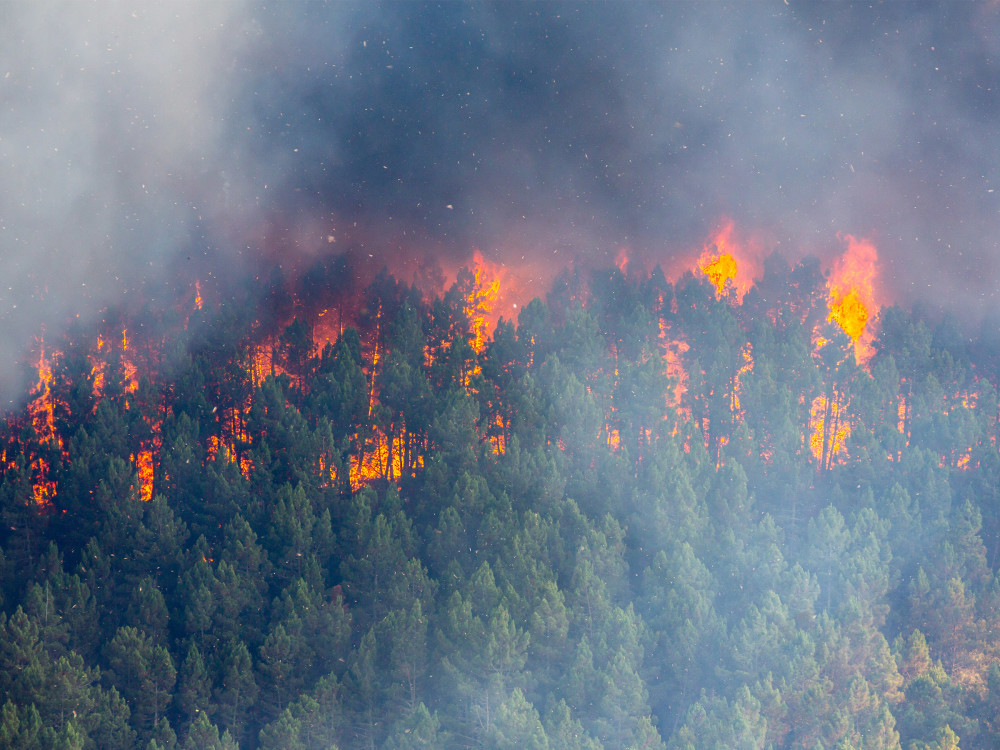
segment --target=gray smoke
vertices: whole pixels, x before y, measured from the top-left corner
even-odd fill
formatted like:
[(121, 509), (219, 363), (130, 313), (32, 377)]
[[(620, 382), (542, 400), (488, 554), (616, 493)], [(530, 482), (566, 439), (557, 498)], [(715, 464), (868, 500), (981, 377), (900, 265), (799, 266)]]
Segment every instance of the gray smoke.
[[(349, 249), (378, 263), (429, 255), (454, 264), (479, 249), (495, 260), (556, 265), (609, 262), (622, 246), (651, 263), (691, 254), (724, 215), (790, 257), (808, 253), (829, 257), (840, 249), (839, 232), (871, 237), (879, 248), (890, 293), (899, 301), (944, 304), (959, 315), (978, 316), (997, 304), (997, 94), (1000, 17), (994, 5), (955, 3), (558, 3), (253, 3), (2, 5), (0, 18), (0, 357), (16, 363), (43, 328), (54, 338), (69, 319), (95, 324), (109, 305), (171, 306), (195, 277), (224, 291), (243, 276)], [(4, 401), (20, 390), (13, 366), (0, 369)]]

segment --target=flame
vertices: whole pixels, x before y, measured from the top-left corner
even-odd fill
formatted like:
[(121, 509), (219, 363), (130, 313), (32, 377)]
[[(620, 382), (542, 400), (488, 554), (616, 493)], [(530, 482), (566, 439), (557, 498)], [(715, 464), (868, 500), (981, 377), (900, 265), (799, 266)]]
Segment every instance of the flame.
[(380, 358), (381, 333), (382, 317), (383, 312), (381, 302), (380, 302), (376, 313), (374, 343), (370, 372), (369, 398), (368, 415), (370, 418), (376, 404), (376, 373)]
[(833, 397), (819, 396), (813, 399), (810, 410), (810, 424), (809, 447), (818, 464), (818, 469), (828, 469), (838, 462), (842, 462), (846, 457), (845, 443), (850, 434), (850, 423), (841, 416), (844, 409), (840, 394), (834, 392)]
[(123, 374), (125, 378), (124, 389), (126, 393), (133, 393), (137, 391), (138, 387), (138, 368), (131, 353), (129, 351), (129, 343), (127, 329), (123, 327), (122, 332), (122, 349), (123, 355), (122, 360)]
[(55, 428), (54, 413), (54, 404), (51, 391), (51, 386), (53, 374), (49, 360), (46, 356), (44, 340), (39, 338), (39, 357), (37, 367), (39, 381), (32, 392), (35, 396), (29, 407), (32, 425), (40, 442), (46, 442), (57, 437)]
[(244, 478), (249, 479), (253, 468), (252, 462), (244, 456), (238, 456), (235, 446), (235, 439), (237, 438), (249, 443), (249, 437), (243, 430), (242, 424), (239, 425), (239, 434), (233, 438), (222, 439), (214, 435), (208, 437), (207, 456), (208, 460), (217, 461), (221, 460), (233, 462), (236, 464)]
[(616, 452), (620, 449), (621, 440), (619, 428), (608, 428), (607, 433), (607, 446), (611, 451)]
[(503, 274), (502, 266), (485, 260), (477, 249), (474, 253), (474, 283), (472, 291), (466, 301), (465, 311), (471, 322), (472, 338), (471, 345), (476, 354), (481, 354), (485, 347), (491, 325), (496, 323), (494, 312), (500, 293), (501, 278)]
[(497, 412), (494, 422), (491, 438), (492, 447), (494, 455), (503, 455), (506, 451), (506, 426), (502, 414)]
[(153, 492), (153, 450), (146, 449), (130, 456), (136, 468), (137, 476), (139, 480), (139, 496), (142, 501), (147, 501), (151, 500)]
[(740, 394), (742, 385), (741, 380), (742, 376), (752, 371), (754, 363), (753, 356), (753, 348), (751, 343), (747, 342), (741, 352), (744, 363), (734, 376), (733, 381), (733, 388), (731, 398), (731, 407), (735, 416), (742, 416), (742, 410), (740, 398)]
[(751, 259), (756, 253), (756, 249), (736, 240), (733, 221), (726, 221), (705, 246), (697, 262), (697, 267), (716, 288), (716, 298), (729, 297), (738, 304), (742, 303), (743, 297), (752, 286), (754, 277), (757, 273), (757, 263)]
[[(854, 341), (857, 361), (867, 361), (879, 308), (874, 299), (877, 255), (871, 243), (845, 235), (846, 250), (828, 274), (829, 321), (836, 321)], [(529, 260), (512, 269), (486, 259), (476, 250), (471, 263), (471, 284), (463, 271), (463, 290), (457, 302), (469, 321), (469, 345), (478, 356), (486, 350), (490, 333), (505, 306), (504, 295), (516, 294), (519, 302), (534, 281)], [(349, 476), (340, 478), (354, 490), (374, 480), (398, 481), (404, 472), (423, 465), (423, 458), (402, 425), (375, 427), (356, 438), (356, 450), (347, 466), (338, 466), (329, 455), (316, 457), (322, 481), (336, 481), (338, 469)], [(705, 244), (696, 267), (714, 285), (716, 299), (739, 305), (753, 284), (760, 256), (754, 245), (737, 240), (733, 222), (726, 222)], [(708, 435), (710, 426), (706, 418), (693, 427), (682, 423), (692, 419), (685, 354), (690, 348), (682, 331), (671, 331), (669, 323), (677, 312), (677, 300), (661, 292), (657, 307), (662, 365), (673, 382), (664, 397), (664, 420), (676, 416), (673, 435), (687, 434), (683, 449), (690, 452), (697, 429)], [(846, 459), (845, 441), (850, 433), (846, 397), (835, 393), (815, 398), (809, 405), (809, 425), (801, 439), (824, 469)], [(231, 460), (247, 478), (254, 468), (243, 456), (252, 441), (240, 406), (228, 405), (218, 412), (220, 436), (208, 439), (207, 460)], [(364, 368), (369, 384), (369, 416), (375, 414), (379, 401), (377, 371), (387, 354), (384, 336), (392, 307), (379, 308), (372, 318), (366, 317)], [(259, 325), (253, 341), (247, 343), (246, 367), (253, 385), (258, 387), (269, 374), (281, 374), (280, 340), (268, 322)], [(295, 315), (309, 315), (313, 347), (316, 352), (343, 333), (345, 311), (320, 300), (305, 301), (292, 293)], [(39, 380), (32, 403), (31, 420), (41, 441), (57, 437), (50, 385), (52, 370), (42, 345), (38, 364)], [(147, 336), (140, 336), (139, 354), (126, 326), (121, 329), (121, 356), (125, 393), (136, 393), (140, 366), (147, 369), (154, 358)], [(145, 501), (152, 497), (158, 452), (160, 424), (147, 419), (155, 437), (136, 448), (131, 457), (137, 472), (137, 492)], [(727, 396), (734, 426), (743, 419), (742, 380), (754, 367), (752, 346), (743, 344), (732, 375)], [(500, 404), (490, 404), (490, 417), (481, 426), (481, 439), (497, 456), (505, 451), (508, 427)], [(108, 350), (116, 346), (116, 335), (98, 339), (93, 357), (95, 392), (98, 396), (103, 387)], [(33, 465), (36, 502), (46, 503), (56, 492), (48, 468), (40, 457)], [(624, 275), (630, 268), (637, 280), (642, 258), (630, 259), (625, 248), (620, 248), (614, 263)], [(603, 439), (611, 451), (620, 450), (622, 435), (608, 414)], [(193, 307), (202, 310), (201, 284), (194, 282)], [(470, 372), (462, 376), (468, 389), (479, 366), (477, 356)], [(646, 427), (639, 434), (639, 442), (655, 440), (655, 432)], [(818, 349), (828, 343), (814, 332), (814, 344)], [(969, 459), (957, 453), (955, 465), (968, 465)], [(899, 417), (901, 431), (906, 409), (901, 400)], [(424, 352), (428, 358), (436, 351), (432, 342)], [(720, 447), (731, 439), (719, 433)], [(190, 291), (185, 305), (192, 305)]]
[[(371, 439), (366, 445), (366, 449), (359, 455), (350, 456), (349, 479), (351, 490), (354, 491), (373, 481), (380, 480), (395, 481), (402, 477), (404, 470), (404, 459), (403, 450), (398, 446), (380, 430), (376, 429)], [(424, 465), (423, 456), (416, 456), (415, 467), (419, 468)], [(332, 478), (336, 479), (336, 472), (331, 466), (330, 473)]]
[[(99, 397), (103, 390), (106, 364), (105, 360), (94, 354), (90, 356), (91, 368), (91, 372), (93, 379), (93, 392), (95, 397)], [(101, 353), (107, 343), (102, 335), (98, 335), (96, 343), (96, 350), (97, 354)]]
[[(41, 336), (38, 341), (39, 345), (39, 357), (37, 367), (39, 381), (31, 393), (35, 395), (27, 408), (39, 445), (55, 441), (57, 447), (62, 448), (62, 441), (55, 428), (55, 404), (51, 389), (53, 375), (50, 361), (46, 356), (44, 340)], [(31, 462), (33, 498), (36, 504), (41, 506), (48, 505), (55, 495), (57, 487), (55, 481), (50, 479), (50, 467), (44, 458), (38, 456)]]
[(690, 408), (681, 406), (688, 387), (688, 375), (682, 360), (682, 355), (688, 351), (690, 347), (687, 341), (680, 338), (672, 338), (667, 320), (668, 311), (676, 313), (676, 299), (671, 299), (671, 305), (666, 309), (662, 292), (657, 299), (658, 321), (658, 334), (667, 376), (674, 384), (672, 388), (666, 395), (666, 405), (676, 410), (688, 418), (691, 416)]
[(629, 259), (626, 248), (622, 247), (619, 250), (616, 256), (615, 263), (616, 267), (620, 270), (623, 275), (627, 274)]
[(723, 252), (712, 259), (711, 258), (700, 261), (699, 268), (709, 279), (716, 288), (716, 297), (720, 299), (727, 293), (727, 283), (735, 281), (737, 273), (737, 263), (731, 254)]
[(317, 319), (312, 327), (314, 352), (318, 354), (321, 353), (327, 344), (334, 345), (339, 337), (343, 332), (343, 322), (340, 315), (336, 316), (338, 321), (334, 322), (334, 317), (330, 308), (320, 310), (317, 314)]
[(280, 374), (280, 370), (274, 361), (274, 342), (270, 338), (250, 346), (250, 371), (251, 381), (254, 387), (259, 387), (269, 375), (275, 375)]
[[(668, 377), (675, 382), (672, 391), (668, 394), (667, 405), (675, 408), (682, 409), (682, 404), (688, 389), (689, 377), (681, 357), (691, 348), (688, 342), (681, 339), (668, 341), (665, 345), (665, 359)], [(690, 417), (690, 407), (683, 407), (683, 411)]]
[(828, 303), (828, 321), (835, 321), (854, 342), (855, 358), (859, 365), (866, 365), (874, 353), (873, 343), (875, 334), (873, 325), (881, 306), (876, 302), (874, 288), (878, 273), (878, 258), (876, 248), (870, 241), (846, 234), (847, 251), (835, 261), (827, 282), (829, 292)]

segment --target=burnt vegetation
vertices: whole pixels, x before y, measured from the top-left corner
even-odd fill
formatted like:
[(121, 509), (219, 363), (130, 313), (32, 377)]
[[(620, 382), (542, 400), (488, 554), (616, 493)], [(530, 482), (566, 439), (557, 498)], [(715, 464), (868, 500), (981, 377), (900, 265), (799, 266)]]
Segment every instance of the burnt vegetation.
[(562, 274), (549, 295), (483, 331), (490, 281), (470, 270), (432, 299), (384, 272), (353, 300), (318, 268), (297, 285), (275, 278), (253, 318), (208, 301), (159, 326), (111, 322), (100, 337), (78, 332), (39, 348), (29, 405), (0, 432), (3, 472), (0, 488), (0, 748), (768, 748), (931, 748), (1000, 746), (1000, 577), (998, 355), (995, 332), (972, 339), (947, 320), (890, 306), (878, 312), (871, 357), (859, 365), (854, 341), (829, 317), (825, 277), (813, 260), (791, 265), (772, 255), (759, 280), (738, 299), (690, 272), (672, 284), (662, 272)]

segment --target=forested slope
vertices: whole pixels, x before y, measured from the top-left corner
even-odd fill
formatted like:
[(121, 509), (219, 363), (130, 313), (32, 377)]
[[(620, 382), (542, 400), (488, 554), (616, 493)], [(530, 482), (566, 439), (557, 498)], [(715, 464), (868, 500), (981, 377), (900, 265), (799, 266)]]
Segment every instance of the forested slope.
[(450, 747), (533, 748), (983, 748), (1000, 746), (1000, 625), (997, 347), (927, 315), (883, 308), (872, 358), (859, 366), (853, 342), (828, 316), (824, 279), (814, 261), (791, 266), (772, 256), (763, 276), (739, 303), (690, 273), (673, 285), (660, 272), (630, 277), (615, 269), (586, 278), (564, 273), (549, 293), (483, 339), (467, 303), (477, 281), (468, 273), (433, 301), (384, 274), (365, 291), (355, 322), (316, 352), (316, 320), (301, 297), (273, 303), (265, 321), (205, 307), (192, 313), (179, 337), (114, 344), (77, 332), (48, 354), (31, 406), (3, 429), (0, 652), (0, 748), (383, 748)]

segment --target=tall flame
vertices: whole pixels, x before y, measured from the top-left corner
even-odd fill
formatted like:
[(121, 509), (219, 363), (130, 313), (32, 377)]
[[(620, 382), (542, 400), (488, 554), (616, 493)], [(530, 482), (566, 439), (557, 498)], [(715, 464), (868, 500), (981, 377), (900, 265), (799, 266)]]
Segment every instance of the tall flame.
[(466, 313), (471, 321), (473, 338), (471, 344), (474, 351), (478, 354), (485, 348), (490, 326), (496, 322), (494, 315), (495, 307), (500, 295), (500, 287), (503, 268), (499, 265), (486, 260), (477, 249), (473, 256), (474, 265), (473, 272), (475, 281), (472, 292), (466, 301)]
[(137, 391), (138, 387), (139, 374), (134, 355), (134, 351), (129, 351), (129, 342), (127, 329), (123, 327), (122, 334), (122, 360), (123, 374), (125, 379), (124, 388), (127, 393), (133, 393)]
[(615, 261), (616, 266), (622, 274), (627, 274), (629, 262), (629, 257), (626, 248), (622, 247), (618, 250)]
[(39, 357), (37, 367), (39, 380), (33, 391), (35, 397), (29, 407), (32, 420), (32, 425), (40, 442), (45, 442), (56, 436), (54, 418), (54, 404), (52, 399), (51, 386), (53, 374), (50, 362), (46, 355), (44, 339), (39, 339)]
[(861, 365), (866, 364), (874, 353), (873, 343), (875, 334), (873, 324), (879, 312), (879, 305), (876, 300), (874, 288), (878, 271), (878, 258), (876, 248), (870, 241), (846, 234), (847, 251), (836, 260), (830, 273), (827, 285), (829, 291), (828, 304), (829, 311), (828, 320), (837, 322), (841, 328), (854, 342), (856, 362)]
[(700, 263), (700, 269), (709, 279), (716, 288), (716, 295), (719, 299), (726, 293), (728, 284), (736, 279), (738, 267), (736, 261), (730, 253), (722, 252), (713, 259), (709, 258)]
[[(39, 358), (37, 367), (39, 380), (33, 391), (34, 397), (28, 408), (31, 419), (39, 444), (43, 444), (55, 439), (59, 448), (63, 446), (55, 427), (55, 405), (51, 388), (53, 374), (50, 361), (46, 356), (44, 339), (39, 338)], [(36, 504), (47, 505), (55, 495), (56, 483), (50, 479), (50, 467), (43, 457), (37, 457), (32, 463), (33, 476), (32, 481), (33, 496)]]
[(142, 501), (147, 502), (152, 499), (153, 491), (153, 451), (150, 449), (144, 449), (135, 454), (131, 454), (130, 458), (134, 463), (139, 484), (138, 490), (139, 496)]
[(736, 303), (742, 303), (745, 293), (753, 286), (754, 264), (751, 260), (748, 248), (736, 240), (733, 221), (726, 221), (705, 246), (697, 262), (698, 268), (716, 288), (716, 298), (731, 297)]

